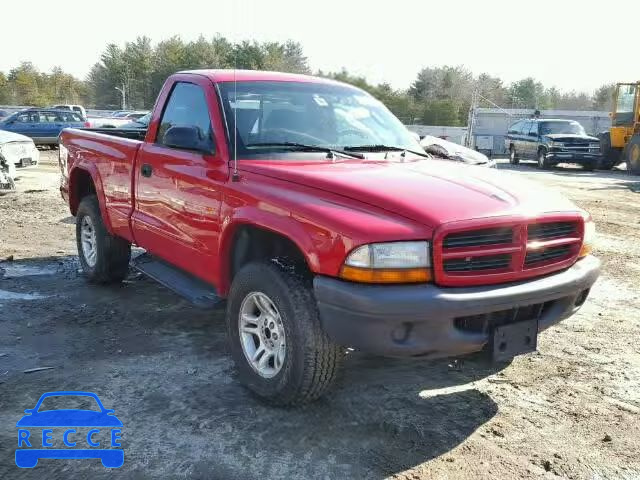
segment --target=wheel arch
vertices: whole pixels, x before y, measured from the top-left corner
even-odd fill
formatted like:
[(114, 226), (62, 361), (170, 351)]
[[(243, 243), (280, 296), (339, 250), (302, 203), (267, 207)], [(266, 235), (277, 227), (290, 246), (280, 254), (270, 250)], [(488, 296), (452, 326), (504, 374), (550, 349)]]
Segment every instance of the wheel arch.
[(220, 276), (218, 283), (219, 294), (226, 295), (229, 289), (234, 276), (241, 267), (252, 261), (282, 257), (286, 257), (309, 272), (317, 272), (320, 268), (318, 255), (310, 237), (299, 223), (289, 217), (270, 215), (265, 216), (265, 212), (252, 212), (254, 216), (245, 211), (243, 215), (232, 222), (228, 222), (221, 235), (219, 254)]
[(101, 214), (104, 220), (105, 226), (109, 233), (113, 234), (107, 213), (104, 201), (104, 194), (99, 174), (96, 168), (84, 165), (74, 168), (69, 175), (69, 206), (71, 214), (75, 216), (82, 198), (88, 195), (96, 194)]

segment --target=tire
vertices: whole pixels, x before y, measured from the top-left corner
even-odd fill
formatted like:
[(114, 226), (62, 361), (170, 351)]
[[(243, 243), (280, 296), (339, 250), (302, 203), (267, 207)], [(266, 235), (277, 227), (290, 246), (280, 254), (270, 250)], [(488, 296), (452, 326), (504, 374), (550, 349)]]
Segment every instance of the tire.
[[(237, 369), (241, 383), (267, 403), (283, 406), (301, 405), (318, 399), (333, 385), (342, 364), (343, 350), (331, 341), (322, 328), (310, 278), (301, 274), (294, 269), (274, 262), (258, 262), (245, 265), (234, 277), (228, 300), (226, 319), (229, 348)], [(280, 346), (258, 357), (257, 363), (271, 355), (265, 362), (262, 373), (249, 361), (249, 356), (255, 356), (266, 337), (272, 341), (280, 331)], [(275, 323), (262, 313), (272, 308), (277, 314)], [(263, 310), (257, 305), (265, 299), (259, 295), (265, 296), (271, 303), (270, 308)], [(240, 333), (242, 318), (251, 318), (244, 326), (249, 333)], [(284, 352), (277, 361), (278, 352)], [(262, 324), (265, 320), (271, 324)], [(270, 333), (264, 332), (269, 327)]]
[(600, 142), (600, 149), (601, 157), (598, 168), (602, 170), (611, 170), (615, 165), (619, 163), (621, 155), (620, 149), (611, 147), (611, 143), (610, 132), (604, 132), (598, 135)]
[[(129, 243), (123, 239), (110, 235), (107, 230), (102, 219), (97, 198), (94, 194), (82, 198), (76, 214), (76, 236), (79, 259), (82, 268), (90, 283), (107, 284), (120, 282), (127, 276), (131, 251)], [(83, 233), (85, 238), (94, 248), (89, 249), (83, 239)]]
[(631, 174), (636, 175), (640, 175), (640, 134), (635, 134), (628, 142), (624, 152), (624, 159), (626, 163), (627, 167), (627, 171)]
[(516, 152), (515, 146), (511, 144), (509, 151), (510, 154), (509, 159), (509, 163), (513, 165), (518, 165), (519, 163), (519, 158)]
[(537, 153), (537, 165), (539, 169), (548, 169), (550, 168), (550, 164), (548, 162), (546, 158), (546, 151), (544, 148), (540, 148)]
[(595, 170), (597, 165), (597, 162), (595, 161), (589, 161), (581, 165), (585, 171), (591, 172)]

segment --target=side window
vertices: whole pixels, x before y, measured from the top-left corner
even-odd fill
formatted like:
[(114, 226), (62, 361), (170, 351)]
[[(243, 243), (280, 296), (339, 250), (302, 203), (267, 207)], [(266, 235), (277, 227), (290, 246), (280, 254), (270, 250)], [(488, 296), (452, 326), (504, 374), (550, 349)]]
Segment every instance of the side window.
[(528, 135), (531, 125), (532, 122), (530, 121), (523, 121), (520, 131), (520, 135)]
[(156, 139), (156, 143), (162, 144), (164, 135), (169, 128), (175, 126), (196, 126), (199, 130), (201, 140), (213, 146), (213, 133), (206, 99), (203, 89), (197, 85), (183, 82), (179, 82), (174, 87), (171, 93), (161, 119)]
[(528, 132), (530, 136), (538, 136), (538, 127), (539, 123), (535, 121), (533, 121), (529, 123), (531, 123), (531, 126), (529, 132)]
[(21, 113), (23, 114), (19, 114), (16, 118), (16, 122), (25, 123), (30, 123), (35, 120), (32, 120), (31, 118), (32, 114), (31, 116), (29, 113)]
[(40, 112), (39, 117), (39, 121), (42, 123), (54, 123), (56, 120), (56, 114), (53, 112)]
[(509, 128), (508, 133), (509, 134), (519, 134), (522, 125), (522, 121), (520, 121), (515, 123)]

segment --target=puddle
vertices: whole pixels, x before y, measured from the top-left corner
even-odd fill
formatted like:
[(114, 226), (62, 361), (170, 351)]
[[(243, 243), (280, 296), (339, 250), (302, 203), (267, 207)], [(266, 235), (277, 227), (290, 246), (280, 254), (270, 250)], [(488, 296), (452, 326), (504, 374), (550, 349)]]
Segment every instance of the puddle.
[[(57, 273), (58, 267), (50, 265), (39, 266), (37, 265), (28, 265), (12, 262), (10, 263), (4, 263), (0, 264), (0, 278), (13, 278), (30, 276), (53, 275)], [(2, 273), (4, 270), (4, 276)]]
[(49, 297), (48, 296), (37, 294), (30, 294), (11, 292), (3, 290), (0, 290), (0, 301), (7, 300), (9, 301), (14, 300), (36, 300), (41, 299)]

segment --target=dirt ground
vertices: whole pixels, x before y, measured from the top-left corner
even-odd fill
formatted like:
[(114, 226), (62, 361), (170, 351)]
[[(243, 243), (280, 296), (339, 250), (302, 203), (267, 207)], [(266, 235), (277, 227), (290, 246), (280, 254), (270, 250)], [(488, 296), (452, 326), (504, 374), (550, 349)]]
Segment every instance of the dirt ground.
[[(0, 262), (0, 478), (178, 478), (263, 479), (350, 478), (455, 479), (506, 478), (640, 479), (640, 179), (621, 172), (584, 172), (577, 167), (539, 173), (533, 165), (499, 166), (562, 192), (591, 212), (600, 230), (595, 252), (603, 260), (603, 274), (579, 314), (540, 335), (539, 352), (520, 357), (501, 372), (478, 360), (453, 361), (394, 360), (351, 354), (337, 390), (328, 398), (302, 409), (288, 410), (265, 407), (238, 384), (225, 346), (223, 314), (198, 310), (154, 282), (132, 274), (122, 287), (103, 288), (87, 285), (77, 268), (73, 220), (57, 192), (58, 172), (54, 152), (44, 152), (41, 166), (22, 172), (17, 193), (0, 197), (0, 260), (13, 255), (13, 261)], [(82, 390), (95, 392), (123, 423), (124, 466), (117, 470), (104, 469), (98, 460), (41, 460), (33, 470), (18, 470), (13, 460), (18, 438), (16, 424), (26, 408), (32, 408), (42, 393), (55, 390)], [(39, 367), (54, 368), (30, 373), (23, 371)]]

